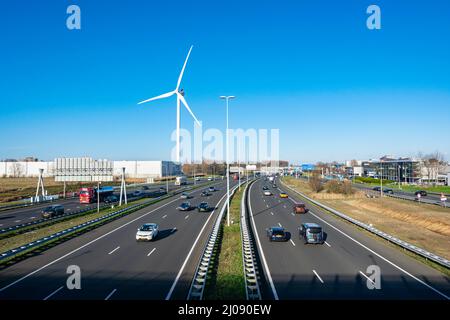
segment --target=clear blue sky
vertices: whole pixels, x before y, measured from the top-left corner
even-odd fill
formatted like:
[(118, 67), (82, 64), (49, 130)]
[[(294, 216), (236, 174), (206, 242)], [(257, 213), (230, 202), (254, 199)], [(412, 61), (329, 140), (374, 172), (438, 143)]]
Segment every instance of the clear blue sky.
[[(107, 1), (93, 0), (50, 1), (2, 0), (0, 8), (0, 118), (0, 158), (18, 158), (30, 155), (49, 160), (59, 156), (88, 156), (113, 159), (168, 159), (173, 145), (169, 137), (175, 126), (175, 98), (137, 107), (136, 102), (173, 89), (189, 46), (195, 45), (182, 84), (189, 103), (206, 128), (225, 128), (225, 103), (217, 98), (223, 94), (234, 94), (238, 98), (230, 104), (230, 127), (235, 128), (279, 128), (281, 141), (280, 158), (296, 162), (373, 158), (388, 154), (400, 156), (439, 150), (450, 159), (450, 2), (446, 0), (408, 1), (395, 0), (287, 1), (246, 0), (208, 1)], [(366, 8), (371, 4), (380, 5), (382, 14), (382, 30), (371, 31), (366, 28)], [(70, 32), (66, 27), (66, 9), (72, 3), (81, 7), (82, 30)], [(182, 109), (182, 127), (192, 131), (192, 120), (186, 111)]]

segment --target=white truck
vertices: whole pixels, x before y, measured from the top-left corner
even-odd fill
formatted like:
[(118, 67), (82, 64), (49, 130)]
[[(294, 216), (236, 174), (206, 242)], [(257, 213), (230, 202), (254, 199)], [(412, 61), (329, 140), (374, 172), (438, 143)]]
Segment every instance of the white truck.
[(187, 178), (184, 176), (178, 176), (177, 178), (176, 176), (175, 185), (181, 186), (179, 185), (186, 185), (187, 183)]

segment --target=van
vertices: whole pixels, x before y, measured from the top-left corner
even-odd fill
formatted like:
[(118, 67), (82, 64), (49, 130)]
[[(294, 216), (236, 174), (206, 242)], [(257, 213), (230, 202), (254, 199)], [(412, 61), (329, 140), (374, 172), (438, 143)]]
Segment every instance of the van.
[(313, 223), (304, 223), (300, 226), (299, 230), (299, 234), (300, 240), (303, 240), (305, 245), (309, 243), (316, 244), (322, 244), (325, 242), (324, 235), (322, 228), (320, 225)]
[(42, 210), (42, 218), (52, 218), (64, 214), (64, 210), (63, 206), (59, 205), (53, 205), (48, 207), (47, 207)]

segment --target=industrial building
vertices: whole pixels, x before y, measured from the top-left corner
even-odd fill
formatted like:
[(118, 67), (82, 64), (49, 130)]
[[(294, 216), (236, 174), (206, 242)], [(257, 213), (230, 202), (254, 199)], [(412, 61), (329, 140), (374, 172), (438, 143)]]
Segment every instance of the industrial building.
[[(182, 169), (181, 165), (171, 161), (145, 161), (127, 160), (125, 161), (112, 161), (113, 173), (114, 176), (120, 176), (124, 166), (127, 179), (128, 178), (145, 178), (149, 179), (154, 178), (159, 178), (165, 176), (174, 176), (182, 174)], [(56, 174), (56, 165), (57, 161), (63, 161), (71, 163), (74, 168), (74, 175), (81, 169), (77, 167), (76, 163), (90, 162), (94, 161), (90, 158), (60, 158), (53, 161), (37, 161), (33, 162), (27, 161), (0, 161), (0, 177), (39, 177), (39, 169), (43, 169), (43, 177), (54, 177)], [(93, 163), (100, 163), (108, 160), (97, 160)]]

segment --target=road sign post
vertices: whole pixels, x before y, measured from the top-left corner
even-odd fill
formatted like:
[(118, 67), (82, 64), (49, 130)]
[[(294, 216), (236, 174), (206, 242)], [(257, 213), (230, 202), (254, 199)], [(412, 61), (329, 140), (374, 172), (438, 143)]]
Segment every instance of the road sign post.
[(443, 206), (446, 207), (446, 204), (447, 198), (442, 192), (440, 199)]

